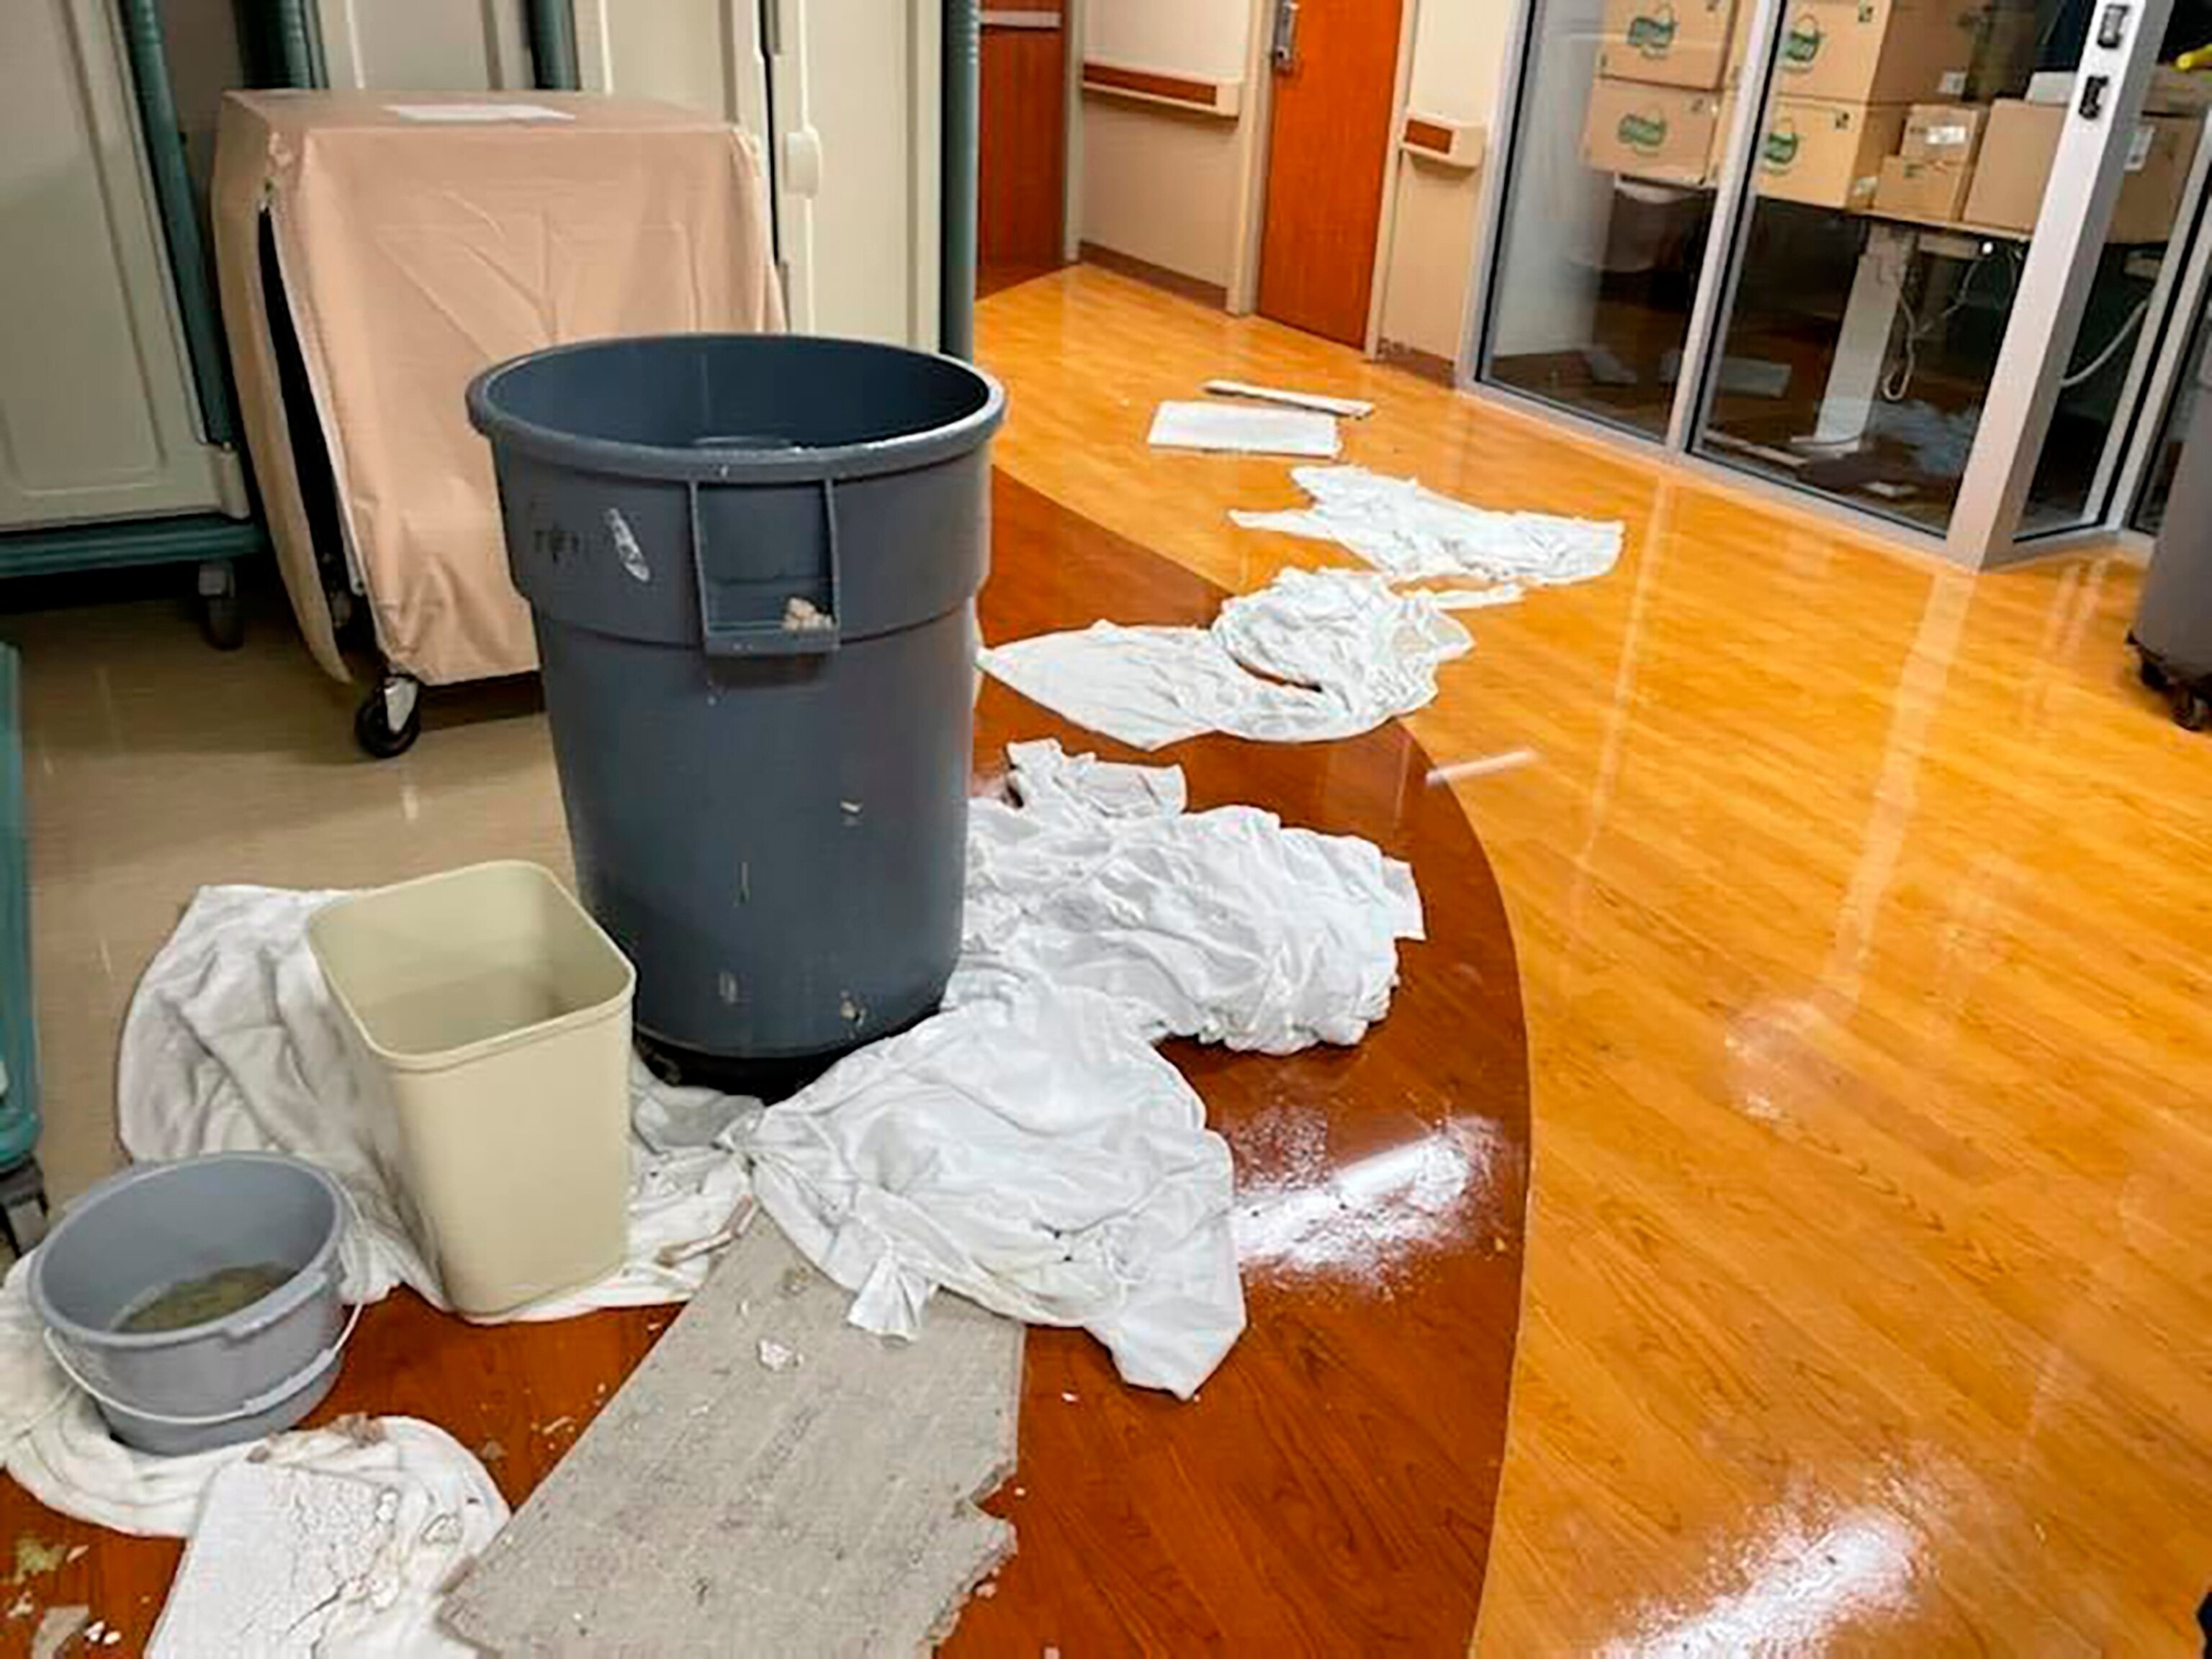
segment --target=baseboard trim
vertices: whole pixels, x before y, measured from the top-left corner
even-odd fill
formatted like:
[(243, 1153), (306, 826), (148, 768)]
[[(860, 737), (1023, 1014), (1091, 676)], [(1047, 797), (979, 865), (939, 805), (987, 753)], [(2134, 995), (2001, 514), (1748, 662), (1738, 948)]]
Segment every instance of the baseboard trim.
[(1414, 346), (1385, 339), (1377, 342), (1376, 360), (1447, 387), (1456, 386), (1455, 365), (1450, 359)]
[(1195, 278), (1152, 262), (1085, 240), (1079, 246), (1081, 261), (1216, 309), (1227, 309), (1226, 286)]

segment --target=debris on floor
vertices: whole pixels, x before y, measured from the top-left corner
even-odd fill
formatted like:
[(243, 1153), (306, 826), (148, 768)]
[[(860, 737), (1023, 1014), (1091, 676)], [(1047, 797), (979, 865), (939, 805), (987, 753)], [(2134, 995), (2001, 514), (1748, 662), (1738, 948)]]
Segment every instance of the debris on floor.
[(29, 1617), (37, 1608), (37, 1603), (27, 1590), (19, 1593), (5, 1612), (5, 1619), (10, 1622)]
[(89, 1607), (79, 1605), (50, 1607), (42, 1616), (33, 1634), (29, 1651), (31, 1659), (58, 1659), (81, 1632), (85, 1631), (92, 1617)]
[(31, 1534), (19, 1534), (15, 1541), (12, 1583), (21, 1583), (32, 1577), (55, 1571), (64, 1565), (67, 1554), (65, 1547), (58, 1543), (51, 1543)]
[(763, 1337), (757, 1344), (758, 1362), (765, 1369), (779, 1373), (798, 1364), (799, 1355), (789, 1346), (771, 1338)]
[[(847, 1324), (845, 1293), (809, 1271), (776, 1228), (758, 1225), (724, 1253), (706, 1285), (447, 1600), (447, 1628), (490, 1652), (591, 1655), (615, 1644), (599, 1632), (621, 1632), (623, 1650), (651, 1654), (722, 1650), (741, 1619), (747, 1651), (909, 1653), (949, 1627), (967, 1593), (1012, 1551), (1012, 1528), (975, 1507), (1013, 1465), (1023, 1346), (1022, 1327), (957, 1302), (939, 1309), (921, 1341), (890, 1345)], [(751, 1363), (729, 1363), (757, 1339), (746, 1310), (770, 1306), (787, 1345), (805, 1353), (805, 1389)], [(801, 1291), (787, 1296), (781, 1288), (795, 1269)]]
[(475, 1460), (440, 1432), (404, 1419), (389, 1419), (384, 1440), (353, 1443), (350, 1456), (307, 1462), (282, 1455), (292, 1435), (269, 1442), (278, 1455), (236, 1460), (213, 1476), (148, 1650), (156, 1659), (194, 1659), (237, 1654), (302, 1656), (328, 1652), (396, 1656), (462, 1651), (436, 1630), (436, 1613), (447, 1582), (483, 1548), (508, 1517), (506, 1506)]
[(1159, 404), (1147, 440), (1152, 447), (1333, 459), (1340, 452), (1340, 439), (1334, 416), (1306, 409), (1253, 407), (1248, 404), (1170, 400)]
[(1458, 577), (1525, 586), (1564, 585), (1602, 576), (1618, 562), (1624, 534), (1622, 524), (1533, 513), (1490, 511), (1425, 489), (1416, 480), (1386, 477), (1357, 466), (1294, 468), (1291, 477), (1310, 499), (1308, 507), (1281, 511), (1232, 511), (1231, 520), (1243, 527), (1271, 530), (1338, 544), (1397, 579)]
[(1206, 382), (1203, 389), (1211, 395), (1257, 400), (1318, 411), (1348, 419), (1363, 419), (1372, 413), (1376, 405), (1370, 401), (1302, 391), (1278, 388), (1229, 379), (1212, 379)]
[(984, 650), (979, 659), (987, 672), (1071, 720), (1135, 747), (1153, 750), (1212, 731), (1263, 741), (1310, 742), (1354, 737), (1435, 699), (1438, 667), (1472, 648), (1467, 630), (1446, 613), (1457, 596), (1392, 588), (1390, 577), (1371, 572), (1291, 568), (1261, 591), (1226, 599), (1211, 627), (1127, 626), (1101, 621), (1085, 629), (1035, 636)]

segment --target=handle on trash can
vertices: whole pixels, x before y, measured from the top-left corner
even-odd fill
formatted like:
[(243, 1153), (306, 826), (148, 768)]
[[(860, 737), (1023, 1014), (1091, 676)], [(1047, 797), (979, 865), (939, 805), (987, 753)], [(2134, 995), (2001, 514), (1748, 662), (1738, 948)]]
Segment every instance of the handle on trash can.
[[(816, 569), (778, 582), (754, 577), (739, 583), (715, 580), (705, 542), (697, 483), (691, 486), (690, 518), (704, 650), (711, 656), (729, 657), (823, 653), (836, 651), (840, 642), (840, 575), (837, 519), (833, 480), (818, 479), (821, 507), (819, 536), (815, 540)], [(722, 595), (730, 588), (739, 589), (735, 604)]]

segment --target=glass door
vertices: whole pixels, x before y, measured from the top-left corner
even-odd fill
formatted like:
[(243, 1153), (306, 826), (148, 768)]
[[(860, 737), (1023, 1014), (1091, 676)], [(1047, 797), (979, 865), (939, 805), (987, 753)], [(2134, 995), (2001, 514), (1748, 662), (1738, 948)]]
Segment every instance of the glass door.
[(1752, 196), (1694, 447), (1708, 457), (1947, 539), (1954, 555), (1976, 564), (2015, 557), (2019, 537), (2093, 524), (2103, 513), (2170, 292), (2168, 248), (2202, 186), (2203, 113), (2172, 112), (2147, 89), (2172, 8), (2154, 0), (1786, 0), (1752, 168)]
[(2212, 346), (2212, 308), (2200, 315), (2172, 380), (2172, 395), (2149, 454), (2147, 470), (2129, 521), (2130, 527), (2148, 535), (2156, 535), (2164, 523), (2166, 504), (2177, 477), (2183, 443), (2193, 417), (2197, 398), (2212, 396), (2206, 389), (2206, 357)]
[(1753, 8), (1733, 0), (1534, 0), (1525, 19), (1491, 246), (1491, 275), (1474, 339), (1475, 374), (1482, 381), (1579, 416), (1658, 440), (1667, 435), (1682, 368), (1692, 307), (1711, 234), (1718, 160), (1725, 146), (1724, 83)]

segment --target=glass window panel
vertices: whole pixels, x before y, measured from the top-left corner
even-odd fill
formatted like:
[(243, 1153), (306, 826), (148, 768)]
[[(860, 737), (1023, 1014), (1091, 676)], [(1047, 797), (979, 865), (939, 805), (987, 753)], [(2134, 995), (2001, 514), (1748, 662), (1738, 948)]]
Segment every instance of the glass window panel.
[(1711, 178), (1721, 136), (1731, 29), (1750, 15), (1733, 0), (1540, 0), (1532, 18), (1494, 267), (1479, 363), (1480, 377), (1583, 415), (1659, 439), (1666, 433), (1712, 211)]
[[(2073, 68), (2092, 18), (2085, 0), (1977, 5), (1971, 0), (1789, 0), (1754, 162), (1750, 216), (1696, 448), (1712, 458), (1940, 534), (1947, 529), (2008, 321), (2066, 107), (2026, 100), (2035, 74)], [(2130, 348), (2123, 342), (2112, 380), (2124, 380)], [(2108, 332), (2092, 323), (2082, 337), (2102, 343)]]

